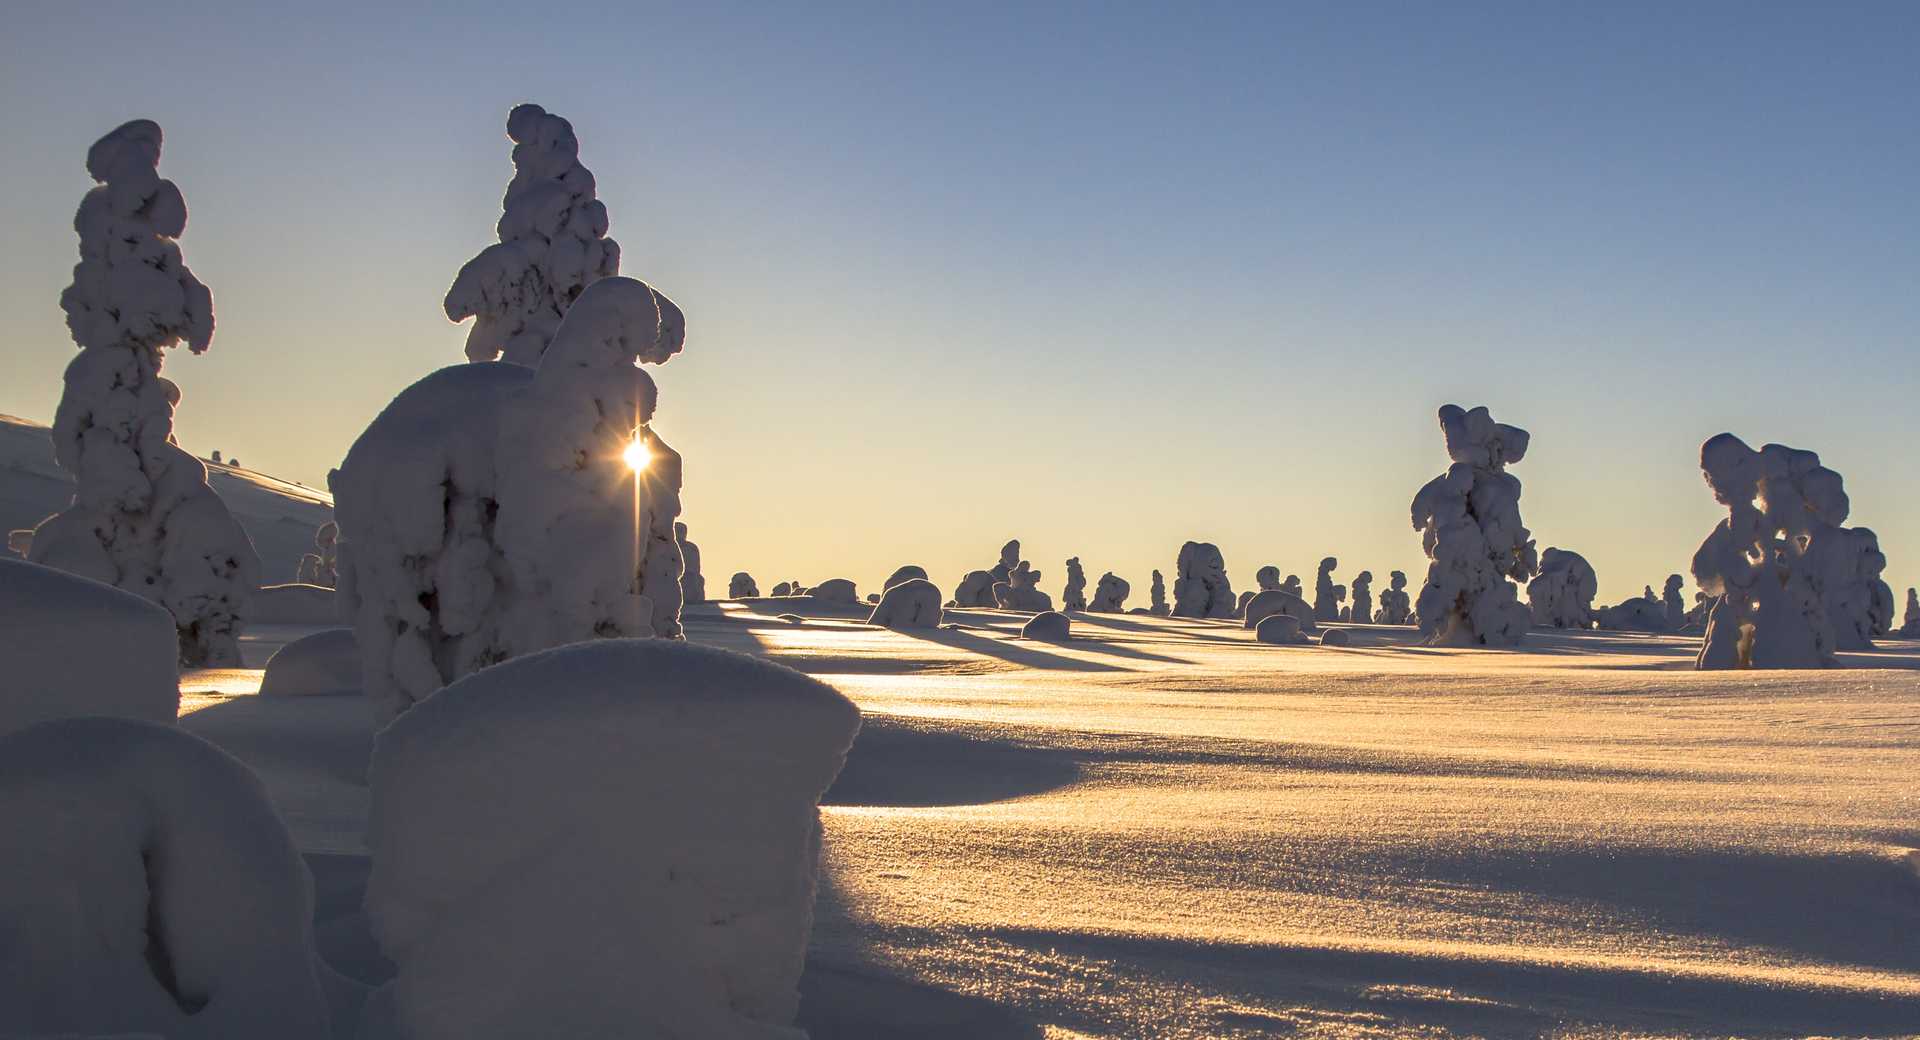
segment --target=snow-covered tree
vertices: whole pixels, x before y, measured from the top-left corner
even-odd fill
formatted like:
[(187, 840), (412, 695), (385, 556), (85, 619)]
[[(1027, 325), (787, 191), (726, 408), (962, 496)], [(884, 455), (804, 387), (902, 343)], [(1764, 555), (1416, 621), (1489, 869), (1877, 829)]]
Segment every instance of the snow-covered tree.
[(546, 351), (569, 307), (594, 281), (619, 273), (619, 244), (606, 236), (609, 223), (606, 208), (596, 197), (595, 178), (578, 160), (579, 143), (569, 122), (531, 103), (512, 108), (506, 124), (516, 171), (505, 192), (497, 244), (487, 247), (462, 267), (443, 304), (450, 320), (476, 319), (467, 339), (466, 353), (472, 361), (504, 360), (532, 367)]
[(909, 577), (887, 587), (868, 618), (868, 624), (896, 629), (938, 628), (942, 620), (942, 598), (937, 587), (925, 578)]
[(1273, 565), (1260, 567), (1256, 574), (1256, 591), (1266, 591), (1280, 588), (1282, 584), (1281, 573), (1278, 567)]
[(1021, 559), (1009, 571), (1005, 580), (995, 584), (992, 590), (996, 607), (1001, 609), (1032, 612), (1052, 611), (1053, 607), (1051, 597), (1037, 587), (1043, 572), (1031, 568), (1029, 562)]
[(735, 599), (759, 597), (758, 587), (751, 575), (743, 571), (734, 573), (729, 583), (729, 598)]
[(682, 558), (683, 569), (681, 579), (682, 599), (685, 604), (702, 603), (706, 601), (704, 577), (701, 572), (700, 549), (687, 538), (688, 528), (684, 522), (675, 522), (674, 527), (674, 538)]
[(1410, 596), (1406, 591), (1408, 583), (1407, 575), (1403, 571), (1395, 570), (1390, 573), (1390, 586), (1380, 594), (1380, 608), (1374, 616), (1375, 623), (1395, 625), (1408, 625), (1411, 612), (1411, 603)]
[(1371, 621), (1373, 614), (1373, 598), (1371, 593), (1372, 573), (1363, 569), (1352, 581), (1352, 603), (1350, 611), (1350, 619), (1357, 623), (1365, 623)]
[(1177, 570), (1174, 588), (1173, 616), (1192, 618), (1229, 618), (1234, 616), (1238, 602), (1231, 589), (1221, 552), (1215, 544), (1189, 541), (1184, 543), (1177, 557)]
[(160, 374), (164, 351), (184, 342), (195, 355), (208, 350), (215, 326), (210, 293), (185, 265), (177, 242), (188, 218), (179, 188), (158, 174), (162, 129), (149, 120), (127, 122), (95, 143), (88, 153), (86, 168), (98, 185), (83, 198), (73, 223), (80, 239), (80, 260), (60, 301), (80, 353), (65, 370), (64, 392), (53, 423), (54, 457), (77, 481), (73, 504), (37, 527), (28, 558), (125, 589), (167, 607), (177, 622), (181, 663), (190, 666), (238, 666), (238, 638), (258, 581), (259, 561), (249, 538), (208, 484), (205, 464), (174, 444), (173, 416), (180, 389)]
[(319, 526), (314, 535), (315, 551), (302, 556), (296, 578), (297, 582), (333, 588), (337, 583), (338, 560), (337, 555), (338, 524), (331, 520)]
[(928, 580), (929, 576), (923, 568), (916, 565), (903, 565), (895, 570), (882, 584), (883, 591), (903, 582), (914, 579)]
[(1083, 611), (1087, 609), (1086, 592), (1086, 575), (1078, 557), (1072, 557), (1064, 562), (1067, 575), (1066, 584), (1063, 591), (1062, 611), (1073, 610)]
[(1130, 593), (1130, 584), (1112, 572), (1105, 572), (1098, 581), (1093, 598), (1087, 608), (1090, 612), (1125, 613), (1125, 602)]
[(1412, 527), (1420, 531), (1430, 568), (1416, 605), (1420, 631), (1430, 645), (1516, 646), (1531, 623), (1531, 612), (1518, 601), (1515, 581), (1525, 582), (1539, 570), (1535, 547), (1519, 515), (1520, 481), (1505, 471), (1507, 465), (1521, 461), (1530, 442), (1526, 430), (1494, 421), (1484, 406), (1468, 411), (1450, 403), (1438, 411), (1451, 467), (1424, 486), (1412, 501)]
[(1332, 581), (1332, 572), (1339, 565), (1336, 557), (1326, 557), (1321, 560), (1317, 569), (1314, 608), (1317, 621), (1339, 621), (1341, 605), (1345, 601), (1347, 589)]
[(1551, 547), (1542, 553), (1539, 573), (1527, 585), (1528, 598), (1534, 624), (1546, 627), (1586, 630), (1594, 627), (1593, 600), (1598, 591), (1597, 574), (1580, 553)]
[(1166, 587), (1162, 573), (1157, 569), (1152, 571), (1150, 590), (1150, 601), (1149, 614), (1156, 616), (1168, 616), (1170, 612), (1166, 596)]
[(1680, 574), (1670, 574), (1664, 584), (1661, 601), (1666, 617), (1669, 631), (1677, 632), (1685, 625), (1687, 610), (1686, 603), (1682, 595), (1684, 580)]
[(1910, 587), (1907, 593), (1902, 626), (1898, 634), (1906, 638), (1920, 638), (1920, 590)]

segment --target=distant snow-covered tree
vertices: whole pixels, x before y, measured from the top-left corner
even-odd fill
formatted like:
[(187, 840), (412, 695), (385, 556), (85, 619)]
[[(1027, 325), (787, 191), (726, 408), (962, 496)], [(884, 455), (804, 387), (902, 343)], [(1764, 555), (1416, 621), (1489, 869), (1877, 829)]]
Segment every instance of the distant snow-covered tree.
[(1593, 601), (1598, 589), (1597, 574), (1585, 558), (1577, 552), (1550, 547), (1542, 554), (1539, 574), (1528, 583), (1527, 593), (1534, 624), (1546, 627), (1583, 630), (1592, 628), (1594, 622)]
[(1515, 581), (1525, 582), (1539, 570), (1535, 547), (1519, 514), (1520, 481), (1505, 471), (1508, 464), (1522, 461), (1530, 440), (1526, 430), (1493, 421), (1485, 406), (1467, 410), (1448, 404), (1438, 412), (1451, 467), (1428, 483), (1417, 494), (1410, 509), (1413, 526), (1422, 533), (1423, 547), (1431, 563), (1416, 606), (1420, 630), (1429, 644), (1514, 646), (1522, 639), (1531, 621), (1531, 612), (1518, 601)]

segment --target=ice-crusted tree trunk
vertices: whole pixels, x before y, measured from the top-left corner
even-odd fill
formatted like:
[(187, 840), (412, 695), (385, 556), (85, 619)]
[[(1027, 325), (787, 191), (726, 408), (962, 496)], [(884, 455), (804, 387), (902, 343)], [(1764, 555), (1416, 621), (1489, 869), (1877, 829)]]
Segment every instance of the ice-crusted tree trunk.
[(1411, 505), (1412, 525), (1422, 533), (1423, 547), (1431, 565), (1416, 604), (1420, 631), (1429, 645), (1517, 646), (1530, 624), (1531, 612), (1517, 600), (1515, 581), (1525, 582), (1539, 570), (1535, 546), (1519, 515), (1520, 482), (1504, 470), (1508, 464), (1522, 461), (1530, 440), (1525, 429), (1495, 422), (1484, 405), (1468, 411), (1450, 403), (1439, 410), (1439, 420), (1452, 466), (1421, 489)]
[(177, 240), (186, 226), (187, 210), (179, 188), (156, 172), (162, 148), (162, 129), (150, 120), (133, 120), (103, 137), (89, 149), (86, 166), (97, 185), (84, 196), (73, 222), (80, 241), (80, 260), (60, 301), (80, 353), (65, 370), (63, 394), (52, 425), (55, 458), (77, 481), (72, 505), (37, 527), (28, 558), (127, 590), (168, 608), (177, 624), (183, 666), (238, 666), (238, 638), (258, 582), (259, 560), (249, 538), (208, 484), (205, 464), (173, 443), (173, 414), (180, 390), (160, 374), (165, 350), (184, 342), (195, 355), (208, 350), (215, 326), (210, 292), (185, 265)]

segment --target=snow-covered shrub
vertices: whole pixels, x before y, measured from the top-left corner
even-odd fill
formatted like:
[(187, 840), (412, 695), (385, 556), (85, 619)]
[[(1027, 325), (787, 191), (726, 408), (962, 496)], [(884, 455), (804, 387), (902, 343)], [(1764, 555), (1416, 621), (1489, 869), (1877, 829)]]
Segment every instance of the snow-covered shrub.
[(1086, 609), (1092, 612), (1115, 613), (1124, 613), (1126, 600), (1130, 594), (1130, 584), (1111, 572), (1105, 572), (1098, 581), (1093, 598)]
[(1086, 575), (1078, 557), (1071, 557), (1064, 563), (1067, 575), (1061, 606), (1063, 611), (1083, 611), (1087, 610), (1086, 591)]
[(531, 103), (512, 108), (507, 123), (515, 171), (503, 198), (503, 214), (497, 225), (498, 243), (486, 248), (463, 266), (445, 298), (445, 312), (454, 322), (476, 318), (465, 345), (468, 358), (474, 361), (503, 360), (529, 366), (537, 366), (570, 306), (591, 283), (619, 272), (620, 249), (615, 241), (606, 237), (609, 222), (606, 208), (597, 198), (594, 177), (578, 160), (579, 144), (570, 123)]
[(1372, 575), (1370, 571), (1362, 570), (1352, 581), (1352, 603), (1349, 616), (1352, 621), (1359, 623), (1371, 621), (1374, 612), (1373, 599), (1371, 592)]
[(1328, 629), (1321, 634), (1319, 642), (1321, 646), (1333, 646), (1344, 647), (1350, 645), (1350, 635), (1345, 629)]
[(1598, 589), (1596, 573), (1582, 555), (1576, 552), (1550, 547), (1541, 555), (1539, 573), (1526, 586), (1534, 625), (1557, 628), (1588, 629), (1593, 627), (1593, 601)]
[(1233, 616), (1238, 604), (1230, 586), (1221, 552), (1215, 544), (1189, 541), (1184, 543), (1178, 555), (1174, 595), (1173, 616), (1192, 618), (1229, 618)]
[(112, 717), (50, 721), (0, 737), (0, 816), (11, 836), (0, 849), (0, 1035), (151, 1033), (179, 1040), (254, 1037), (322, 1040), (331, 1034), (312, 939), (312, 878), (259, 780), (240, 762), (207, 742), (172, 726)]
[(332, 588), (336, 586), (338, 565), (337, 552), (338, 527), (336, 522), (329, 520), (316, 529), (314, 537), (315, 551), (302, 557), (296, 576), (296, 582)]
[(313, 633), (287, 644), (273, 654), (267, 662), (259, 692), (261, 696), (300, 696), (337, 694), (357, 692), (361, 686), (362, 674), (358, 644), (352, 629), (336, 628)]
[(1521, 483), (1504, 468), (1523, 459), (1529, 436), (1520, 428), (1494, 421), (1484, 406), (1467, 411), (1449, 403), (1438, 411), (1451, 467), (1424, 486), (1412, 501), (1412, 526), (1422, 533), (1423, 547), (1431, 565), (1416, 605), (1420, 631), (1429, 645), (1517, 646), (1531, 623), (1531, 612), (1518, 601), (1514, 581), (1525, 582), (1538, 571), (1535, 549), (1518, 511)]
[(759, 597), (759, 592), (757, 584), (749, 573), (743, 571), (734, 573), (729, 582), (729, 598), (735, 599)]
[(1278, 567), (1273, 565), (1268, 565), (1259, 568), (1256, 574), (1256, 591), (1263, 591), (1280, 588), (1282, 583), (1281, 573)]
[(1021, 631), (1021, 637), (1026, 639), (1057, 642), (1070, 640), (1070, 621), (1066, 614), (1050, 610), (1046, 610), (1038, 613), (1024, 624)]
[(809, 588), (806, 592), (822, 604), (843, 605), (854, 605), (860, 601), (855, 583), (851, 579), (839, 578), (832, 578)]
[[(680, 510), (681, 459), (651, 428), (657, 390), (635, 361), (664, 362), (682, 347), (685, 329), (644, 283), (618, 276), (597, 281), (575, 302), (537, 369), (504, 363), (463, 364), (434, 372), (399, 394), (360, 436), (331, 480), (341, 535), (342, 595), (358, 636), (366, 667), (365, 691), (379, 718), (390, 718), (457, 677), (519, 654), (601, 636), (680, 636), (681, 560), (672, 525)], [(637, 474), (624, 457), (636, 440), (651, 457)]]
[(1408, 625), (1411, 612), (1411, 600), (1406, 590), (1408, 579), (1405, 573), (1398, 570), (1390, 571), (1390, 584), (1388, 589), (1383, 591), (1380, 596), (1380, 608), (1374, 617), (1375, 623), (1395, 625)]
[(1316, 590), (1314, 609), (1316, 619), (1322, 621), (1339, 621), (1342, 603), (1346, 601), (1346, 586), (1334, 583), (1331, 576), (1338, 563), (1335, 557), (1326, 557), (1320, 561), (1316, 576)]
[(371, 765), (368, 840), (373, 866), (365, 901), (374, 936), (398, 969), (390, 994), (401, 1034), (417, 1040), (558, 1037), (788, 1037), (810, 928), (821, 832), (816, 804), (841, 768), (859, 725), (859, 710), (836, 690), (796, 672), (749, 656), (670, 640), (595, 640), (533, 654), (473, 673), (427, 699), (378, 734)]
[(925, 580), (929, 578), (927, 572), (922, 568), (916, 565), (905, 565), (896, 569), (885, 581), (882, 586), (883, 591), (910, 579), (920, 579)]
[(178, 715), (178, 641), (173, 617), (161, 607), (131, 593), (91, 580), (23, 561), (0, 559), (0, 662), (5, 671), (0, 683), (0, 734), (50, 719), (83, 716), (118, 716), (171, 724)]
[(1051, 596), (1036, 587), (1043, 573), (1032, 569), (1027, 561), (1021, 560), (1008, 572), (1005, 580), (996, 583), (992, 590), (995, 606), (1000, 609), (1033, 612), (1051, 611), (1053, 607)]
[(938, 628), (942, 619), (942, 598), (937, 587), (925, 578), (909, 578), (888, 587), (869, 617), (868, 624), (896, 629), (919, 628)]
[(1841, 526), (1851, 509), (1839, 474), (1821, 465), (1816, 453), (1770, 443), (1755, 451), (1729, 432), (1706, 440), (1701, 449), (1702, 473), (1716, 500), (1730, 511), (1696, 551), (1692, 564), (1694, 581), (1713, 601), (1697, 665), (1701, 669), (1832, 666), (1839, 645), (1829, 605), (1871, 599), (1871, 592), (1860, 596), (1857, 546)]
[(1301, 630), (1308, 632), (1317, 631), (1314, 609), (1301, 598), (1281, 588), (1258, 592), (1248, 603), (1242, 618), (1244, 628), (1257, 630), (1259, 625), (1267, 618), (1280, 613), (1298, 619)]
[(80, 353), (65, 370), (63, 394), (53, 422), (54, 457), (77, 481), (72, 505), (37, 527), (28, 558), (124, 589), (165, 606), (176, 622), (180, 662), (190, 666), (238, 666), (239, 640), (260, 566), (253, 544), (207, 482), (206, 465), (173, 442), (173, 416), (179, 388), (160, 375), (165, 351), (183, 342), (195, 355), (207, 351), (215, 328), (210, 291), (185, 266), (177, 240), (187, 224), (187, 210), (179, 189), (157, 173), (163, 134), (150, 120), (129, 121), (95, 143), (87, 154), (87, 170), (98, 184), (83, 199), (74, 218), (81, 258), (60, 301)]
[(1289, 645), (1304, 643), (1308, 641), (1301, 629), (1302, 622), (1300, 618), (1290, 614), (1274, 613), (1264, 617), (1253, 626), (1256, 640), (1262, 643)]
[(1166, 588), (1162, 573), (1157, 569), (1152, 571), (1150, 590), (1150, 606), (1147, 611), (1152, 615), (1164, 617), (1169, 615), (1170, 611), (1166, 595)]
[(688, 528), (684, 522), (675, 522), (674, 527), (674, 539), (682, 559), (681, 587), (683, 604), (706, 603), (704, 578), (701, 572), (699, 547), (687, 538)]

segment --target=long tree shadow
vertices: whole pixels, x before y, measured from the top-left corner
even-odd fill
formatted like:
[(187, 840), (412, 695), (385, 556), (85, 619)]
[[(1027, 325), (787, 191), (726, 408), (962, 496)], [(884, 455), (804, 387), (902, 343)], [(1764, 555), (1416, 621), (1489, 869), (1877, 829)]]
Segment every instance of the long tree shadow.
[(1074, 618), (1092, 625), (1168, 638), (1185, 638), (1243, 646), (1249, 643), (1250, 639), (1210, 634), (1199, 629), (1221, 627), (1214, 625), (1208, 625), (1197, 619), (1162, 619), (1188, 623), (1178, 630), (1170, 630), (1163, 625), (1146, 625), (1123, 619), (1122, 615), (1099, 613), (1075, 613)]
[(1072, 749), (1025, 745), (939, 730), (904, 718), (868, 714), (838, 779), (823, 797), (821, 805), (916, 807), (982, 804), (1042, 793), (1078, 782), (1084, 770)]
[(965, 630), (941, 628), (937, 629), (902, 629), (899, 633), (918, 639), (1001, 659), (1019, 666), (1042, 669), (1102, 672), (1132, 671), (1120, 666), (1049, 653), (1006, 640), (984, 637)]

